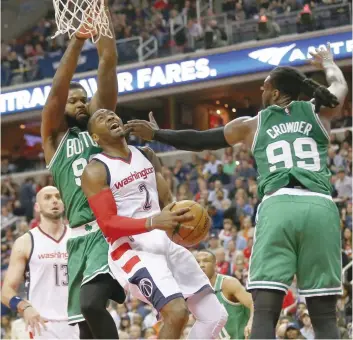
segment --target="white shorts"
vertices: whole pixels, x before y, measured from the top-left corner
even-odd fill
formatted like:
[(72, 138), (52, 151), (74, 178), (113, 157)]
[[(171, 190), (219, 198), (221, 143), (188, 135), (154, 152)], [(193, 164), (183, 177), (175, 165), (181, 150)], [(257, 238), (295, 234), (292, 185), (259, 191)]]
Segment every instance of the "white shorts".
[(79, 330), (78, 325), (72, 326), (69, 325), (67, 320), (63, 321), (49, 321), (45, 324), (47, 329), (45, 331), (41, 326), (41, 335), (38, 335), (37, 333), (33, 336), (32, 332), (30, 332), (30, 339), (69, 339), (79, 339)]
[(129, 290), (132, 295), (140, 300), (150, 304), (159, 312), (162, 307), (170, 301), (178, 297), (187, 298), (205, 289), (212, 289), (209, 280), (200, 268), (196, 260), (190, 251), (176, 244), (170, 240), (164, 231), (158, 230), (153, 231), (131, 237), (124, 237), (117, 240), (110, 246), (108, 260), (110, 268), (115, 277), (126, 290)]

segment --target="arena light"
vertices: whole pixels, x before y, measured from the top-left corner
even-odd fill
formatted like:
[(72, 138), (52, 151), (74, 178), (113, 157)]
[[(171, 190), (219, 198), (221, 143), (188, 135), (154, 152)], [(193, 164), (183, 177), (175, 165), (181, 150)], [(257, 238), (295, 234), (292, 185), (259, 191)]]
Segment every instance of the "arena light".
[(228, 108), (228, 104), (223, 105), (226, 107), (224, 108)]
[(215, 112), (219, 115), (222, 113), (220, 112), (222, 111), (218, 110)]
[(236, 112), (236, 109), (234, 108), (232, 108), (232, 112)]
[(20, 129), (25, 129), (27, 127), (23, 124), (21, 124), (20, 127)]
[(217, 99), (216, 104), (219, 105), (220, 103), (219, 99), (218, 101)]

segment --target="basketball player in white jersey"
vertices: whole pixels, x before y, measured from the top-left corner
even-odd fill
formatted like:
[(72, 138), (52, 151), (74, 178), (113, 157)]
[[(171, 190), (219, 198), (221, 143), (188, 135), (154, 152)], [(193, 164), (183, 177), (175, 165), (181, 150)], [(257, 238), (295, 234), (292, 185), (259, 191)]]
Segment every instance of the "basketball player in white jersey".
[[(81, 178), (82, 188), (102, 230), (110, 244), (108, 260), (112, 272), (123, 287), (130, 290), (132, 295), (150, 304), (159, 312), (163, 319), (163, 325), (159, 334), (160, 339), (179, 339), (188, 319), (189, 311), (194, 315), (196, 322), (190, 332), (189, 339), (207, 339), (216, 338), (227, 320), (226, 310), (217, 299), (207, 277), (201, 270), (192, 254), (186, 249), (172, 242), (166, 234), (165, 230), (175, 230), (177, 226), (183, 228), (182, 223), (194, 219), (187, 208), (172, 212), (171, 194), (165, 181), (160, 172), (160, 164), (155, 154), (148, 148), (143, 150), (128, 146), (124, 137), (125, 133), (121, 119), (112, 111), (102, 109), (94, 113), (89, 121), (88, 128), (92, 137), (102, 148), (103, 152), (94, 156), (91, 162), (87, 165)], [(165, 207), (161, 212), (160, 206)]]
[[(63, 223), (63, 217), (64, 207), (59, 192), (55, 187), (46, 186), (37, 193), (35, 208), (40, 214), (41, 223), (38, 227), (31, 230), (16, 240), (13, 246), (9, 266), (4, 280), (1, 301), (15, 312), (22, 314), (31, 338), (40, 339), (79, 339), (77, 326), (69, 326), (67, 312), (68, 289), (67, 284), (67, 258), (66, 243), (69, 237), (69, 230)], [(18, 296), (18, 289), (25, 276), (28, 293), (28, 301)]]

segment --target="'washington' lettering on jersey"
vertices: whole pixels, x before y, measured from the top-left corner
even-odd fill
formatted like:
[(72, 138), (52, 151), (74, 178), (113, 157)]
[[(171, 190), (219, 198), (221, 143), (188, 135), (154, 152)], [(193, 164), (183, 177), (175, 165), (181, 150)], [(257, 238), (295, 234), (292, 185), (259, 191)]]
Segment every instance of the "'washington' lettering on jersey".
[(41, 315), (49, 320), (61, 321), (68, 320), (67, 310), (68, 292), (68, 277), (67, 264), (68, 254), (66, 250), (66, 245), (70, 235), (70, 230), (65, 226), (62, 237), (57, 241), (47, 234), (39, 227), (33, 229), (29, 232), (32, 242), (32, 248), (31, 253), (26, 270), (26, 286), (29, 300), (34, 307)]
[(158, 193), (154, 167), (148, 159), (135, 147), (129, 145), (130, 157), (126, 160), (119, 158), (113, 158), (102, 153), (94, 155), (92, 159), (101, 162), (106, 165), (108, 174), (109, 185), (115, 200), (119, 216), (139, 218), (146, 218), (160, 212)]

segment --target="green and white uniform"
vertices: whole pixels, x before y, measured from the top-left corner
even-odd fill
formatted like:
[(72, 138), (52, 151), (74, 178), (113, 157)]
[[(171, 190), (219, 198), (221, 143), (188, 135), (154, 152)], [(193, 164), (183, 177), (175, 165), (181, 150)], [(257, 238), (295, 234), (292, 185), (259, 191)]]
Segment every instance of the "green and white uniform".
[(326, 162), (329, 143), (329, 136), (310, 102), (294, 101), (286, 109), (273, 105), (260, 112), (258, 116), (258, 126), (253, 142), (252, 151), (256, 161), (259, 174), (258, 191), (263, 200), (259, 207), (248, 280), (248, 289), (276, 289), (287, 292), (296, 273), (300, 295), (306, 296), (331, 295), (341, 294), (341, 256), (340, 223), (338, 210), (331, 196), (330, 172), (327, 167)]
[(52, 174), (55, 183), (60, 193), (65, 206), (65, 210), (71, 229), (71, 237), (67, 242), (68, 260), (69, 292), (68, 309), (69, 323), (73, 324), (84, 320), (80, 306), (80, 289), (82, 285), (88, 282), (98, 275), (110, 272), (108, 264), (108, 245), (96, 222), (83, 191), (81, 189), (81, 176), (92, 155), (102, 151), (92, 139), (87, 131), (82, 131), (76, 127), (72, 127), (66, 132), (57, 149), (48, 167)]
[(236, 303), (231, 301), (226, 298), (222, 292), (222, 288), (223, 280), (228, 277), (225, 275), (217, 274), (215, 283), (214, 288), (217, 298), (227, 311), (228, 315), (228, 319), (226, 324), (222, 330), (219, 336), (220, 339), (244, 339), (244, 330), (247, 324), (250, 317), (250, 309), (238, 302)]

